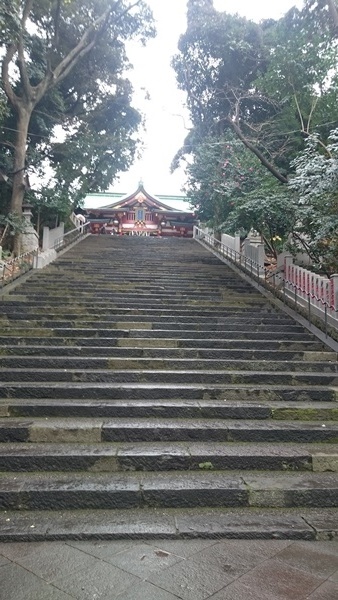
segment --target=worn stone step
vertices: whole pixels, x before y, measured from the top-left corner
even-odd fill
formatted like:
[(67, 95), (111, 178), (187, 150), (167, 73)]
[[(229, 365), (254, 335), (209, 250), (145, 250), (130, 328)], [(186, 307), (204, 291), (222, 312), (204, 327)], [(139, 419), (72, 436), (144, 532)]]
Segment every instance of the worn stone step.
[(29, 442), (58, 443), (75, 442), (79, 443), (122, 442), (200, 441), (247, 442), (314, 442), (337, 443), (338, 439), (338, 424), (329, 420), (325, 423), (308, 421), (265, 420), (233, 420), (204, 418), (195, 419), (151, 418), (116, 418), (111, 420), (102, 418), (58, 418), (54, 417), (29, 419), (22, 417), (10, 418), (0, 419), (0, 442)]
[(264, 371), (273, 372), (286, 371), (307, 372), (311, 371), (327, 373), (334, 373), (338, 371), (338, 361), (315, 362), (303, 361), (275, 361), (266, 359), (262, 361), (252, 358), (248, 360), (231, 359), (191, 358), (171, 358), (125, 357), (121, 356), (114, 358), (66, 357), (35, 357), (16, 356), (3, 358), (0, 353), (0, 368), (9, 369), (60, 369), (105, 370), (109, 369), (116, 370), (129, 370), (162, 369), (175, 370), (216, 370), (233, 371)]
[[(7, 353), (9, 347), (39, 346), (44, 345), (46, 348), (50, 346), (82, 348), (87, 347), (92, 348), (96, 347), (107, 348), (117, 347), (121, 348), (170, 349), (187, 349), (192, 348), (212, 350), (215, 349), (241, 349), (248, 350), (248, 344), (247, 340), (239, 339), (206, 339), (178, 338), (174, 339), (164, 338), (144, 338), (130, 337), (126, 338), (108, 337), (99, 338), (95, 337), (59, 338), (50, 336), (25, 338), (21, 336), (0, 337), (0, 351), (2, 354)], [(323, 351), (323, 344), (318, 341), (305, 340), (259, 340), (255, 339), (249, 345), (254, 350), (267, 350), (312, 352)]]
[(0, 475), (0, 504), (4, 510), (65, 510), (94, 508), (99, 509), (120, 509), (150, 507), (154, 508), (207, 507), (248, 507), (271, 508), (308, 507), (334, 508), (338, 507), (338, 479), (335, 473), (297, 473), (290, 471), (286, 474), (275, 472), (270, 475), (261, 472), (241, 471), (226, 472), (194, 471), (184, 472), (169, 471), (156, 473), (148, 472), (136, 473), (58, 473), (13, 473)]
[(254, 338), (257, 333), (265, 333), (270, 337), (272, 333), (279, 337), (287, 337), (291, 334), (300, 334), (306, 338), (302, 326), (253, 324), (252, 325), (242, 324), (215, 325), (211, 327), (189, 323), (166, 326), (166, 324), (147, 322), (123, 322), (113, 323), (101, 321), (86, 321), (82, 319), (75, 322), (67, 321), (58, 322), (42, 320), (38, 321), (23, 321), (0, 323), (0, 330), (1, 334), (18, 335), (21, 331), (23, 335), (34, 335), (34, 330), (43, 335), (44, 330), (56, 335), (62, 335), (65, 330), (67, 337), (70, 331), (74, 331), (74, 335), (85, 335), (89, 331), (91, 335), (106, 336), (114, 331), (122, 337), (126, 337), (126, 332), (139, 331), (140, 337), (149, 337), (144, 331), (152, 332), (152, 337), (161, 337), (178, 338), (181, 330), (186, 337), (189, 332), (190, 337), (213, 338), (218, 339), (226, 335), (235, 333), (234, 327), (236, 326), (236, 337), (242, 333), (245, 339), (248, 333), (252, 333)]
[(284, 340), (309, 340), (314, 338), (306, 332), (301, 327), (297, 328), (272, 326), (256, 326), (248, 327), (244, 326), (233, 329), (223, 327), (212, 329), (179, 329), (158, 329), (152, 328), (152, 323), (147, 323), (146, 327), (139, 328), (133, 327), (128, 328), (128, 324), (121, 328), (104, 327), (94, 323), (92, 328), (88, 327), (59, 327), (43, 326), (37, 327), (33, 324), (25, 325), (24, 323), (15, 328), (10, 325), (0, 325), (0, 336), (17, 337), (17, 336), (28, 337), (48, 337), (53, 336), (62, 337), (111, 337), (112, 333), (119, 337), (127, 337), (170, 338), (174, 339), (179, 338), (214, 339), (219, 339), (221, 334), (224, 338), (254, 340), (275, 339)]
[[(31, 277), (3, 298), (0, 333), (0, 459), (0, 503), (4, 510), (68, 509), (77, 511), (126, 508), (124, 524), (135, 509), (138, 521), (154, 506), (162, 516), (170, 508), (221, 506), (239, 505), (241, 511), (270, 511), (269, 507), (300, 506), (296, 520), (286, 521), (277, 532), (285, 532), (285, 523), (295, 523), (299, 535), (316, 535), (313, 528), (297, 520), (304, 506), (337, 507), (337, 458), (335, 449), (338, 438), (337, 356), (313, 335), (287, 317), (217, 259), (191, 240), (100, 239), (98, 235), (73, 248), (47, 269)], [(15, 536), (21, 527), (12, 527)], [(213, 527), (205, 524), (208, 535)]]
[(20, 314), (16, 309), (12, 312), (7, 309), (3, 311), (3, 315), (0, 319), (4, 324), (6, 319), (9, 324), (15, 325), (16, 322), (29, 321), (55, 320), (58, 323), (64, 319), (73, 322), (79, 319), (89, 319), (95, 323), (104, 319), (105, 322), (112, 324), (121, 322), (125, 323), (134, 322), (145, 322), (145, 315), (147, 315), (147, 322), (151, 322), (153, 326), (160, 327), (172, 325), (188, 323), (219, 326), (217, 325), (230, 324), (264, 324), (295, 325), (294, 321), (287, 317), (281, 315), (261, 316), (263, 317), (253, 315), (247, 316), (243, 316), (239, 313), (235, 313), (231, 316), (205, 316), (190, 314), (183, 315), (179, 314), (162, 314), (160, 311), (138, 314), (132, 318), (128, 312), (120, 313), (107, 313), (107, 311), (93, 312), (79, 315), (79, 311), (70, 311), (65, 308), (61, 315), (60, 311), (50, 312), (44, 311), (43, 317), (38, 311), (34, 312), (21, 309)]
[(60, 370), (44, 368), (34, 370), (21, 368), (10, 369), (2, 368), (0, 372), (0, 381), (7, 384), (19, 382), (74, 382), (91, 383), (95, 382), (102, 383), (135, 383), (158, 382), (172, 384), (224, 384), (264, 385), (299, 386), (306, 385), (338, 387), (338, 377), (335, 372), (271, 371), (243, 371), (234, 369), (230, 371), (218, 370), (174, 370), (148, 369), (144, 370), (134, 369), (125, 370), (105, 369), (64, 369)]
[(115, 347), (97, 346), (81, 347), (77, 346), (31, 345), (9, 345), (0, 347), (0, 362), (4, 366), (12, 363), (3, 362), (5, 358), (9, 360), (13, 357), (18, 357), (18, 361), (24, 358), (42, 357), (47, 360), (52, 357), (58, 357), (58, 361), (70, 357), (76, 360), (90, 360), (94, 356), (106, 362), (112, 358), (176, 359), (228, 360), (232, 361), (249, 360), (265, 361), (270, 360), (274, 362), (292, 361), (303, 362), (308, 363), (312, 362), (337, 363), (337, 356), (336, 352), (314, 351), (298, 351), (288, 350), (282, 351), (270, 349), (263, 350), (259, 349), (232, 349), (180, 348)]
[(51, 511), (47, 510), (21, 511), (6, 511), (0, 514), (0, 542), (29, 542), (72, 540), (80, 541), (93, 540), (157, 540), (169, 539), (182, 540), (201, 538), (208, 539), (254, 539), (328, 541), (338, 537), (338, 511), (334, 508), (312, 508), (264, 509), (243, 507), (235, 508), (182, 508), (176, 509), (153, 509), (147, 508), (123, 510), (71, 510)]
[(0, 444), (0, 472), (75, 471), (104, 472), (188, 470), (206, 471), (221, 470), (255, 470), (333, 472), (338, 472), (338, 454), (331, 445), (272, 444), (265, 443), (231, 445), (219, 442), (207, 443), (200, 442), (148, 443), (127, 444), (105, 443), (100, 444), (58, 443), (12, 443)]
[(63, 398), (58, 400), (43, 399), (31, 401), (24, 399), (10, 400), (0, 399), (0, 417), (8, 417), (106, 417), (139, 418), (149, 417), (176, 418), (244, 419), (263, 419), (313, 421), (338, 421), (338, 402), (288, 402), (272, 401), (262, 403), (258, 401), (244, 402), (232, 402), (221, 400), (107, 400), (72, 400)]
[[(159, 305), (164, 304), (178, 307), (187, 305), (206, 306), (222, 306), (233, 305), (246, 306), (265, 305), (266, 301), (261, 295), (247, 294), (230, 294), (224, 295), (216, 294), (204, 297), (197, 295), (185, 295), (177, 296), (169, 294), (167, 295), (150, 295), (142, 298), (142, 307), (155, 307)], [(106, 291), (98, 290), (94, 288), (92, 292), (81, 292), (80, 290), (73, 294), (66, 288), (62, 293), (58, 288), (57, 292), (46, 293), (42, 290), (36, 294), (24, 292), (25, 296), (32, 301), (46, 302), (51, 301), (55, 302), (60, 298), (64, 302), (77, 298), (77, 302), (95, 300), (108, 301), (116, 306), (133, 306), (139, 304), (139, 294), (135, 293), (127, 295), (119, 295)]]
[[(202, 301), (211, 302), (215, 302), (243, 300), (243, 289), (239, 288), (225, 293), (220, 288), (208, 289), (208, 291), (200, 290), (185, 290), (181, 287), (177, 290), (157, 290), (151, 292), (136, 288), (128, 291), (119, 291), (94, 285), (87, 288), (82, 284), (76, 287), (72, 286), (55, 286), (49, 290), (46, 285), (41, 289), (41, 285), (34, 290), (22, 288), (22, 293), (29, 298), (38, 300), (52, 298), (64, 297), (85, 298), (89, 297), (106, 298), (120, 302), (134, 302), (141, 293), (143, 305), (156, 302), (177, 303), (189, 301), (193, 303)], [(245, 298), (253, 302), (263, 303), (265, 299), (252, 288), (251, 290), (245, 290)], [(65, 290), (65, 295), (61, 293), (60, 289)]]
[[(0, 320), (0, 330), (4, 333), (11, 330), (18, 331), (22, 328), (30, 330), (37, 327), (40, 329), (46, 328), (51, 330), (58, 329), (71, 329), (76, 332), (81, 329), (86, 329), (98, 331), (107, 330), (112, 331), (116, 330), (118, 331), (149, 330), (153, 331), (155, 335), (160, 332), (172, 332), (173, 337), (177, 337), (177, 332), (205, 333), (204, 332), (210, 333), (209, 337), (213, 337), (217, 331), (218, 337), (225, 333), (233, 332), (235, 327), (237, 332), (273, 332), (277, 334), (300, 333), (304, 335), (304, 331), (303, 327), (293, 324), (276, 324), (256, 322), (251, 324), (229, 322), (210, 325), (196, 322), (175, 323), (173, 322), (168, 323), (145, 321), (125, 320), (127, 321), (92, 320), (82, 317), (81, 319), (69, 320), (47, 320), (43, 318), (36, 320)], [(165, 337), (170, 334), (164, 333)]]
[(134, 307), (130, 308), (126, 306), (117, 308), (110, 302), (103, 303), (98, 302), (96, 298), (94, 307), (93, 302), (79, 303), (75, 297), (70, 307), (69, 302), (55, 301), (51, 299), (47, 302), (39, 301), (33, 302), (20, 295), (15, 295), (10, 301), (4, 300), (1, 303), (4, 313), (12, 314), (23, 313), (27, 310), (32, 311), (38, 310), (40, 314), (46, 314), (50, 312), (63, 314), (71, 308), (72, 312), (84, 314), (84, 312), (102, 315), (145, 315), (155, 317), (159, 317), (166, 315), (172, 318), (177, 316), (188, 317), (223, 317), (236, 315), (237, 316), (263, 316), (276, 315), (276, 320), (280, 314), (271, 306), (258, 306), (253, 308), (247, 307), (231, 306), (219, 308), (215, 307), (201, 309), (195, 306), (191, 306), (178, 309), (170, 305), (153, 308)]
[(301, 386), (269, 385), (257, 385), (229, 384), (225, 386), (220, 384), (189, 384), (173, 385), (156, 381), (156, 383), (96, 383), (62, 382), (42, 382), (26, 383), (14, 382), (0, 385), (0, 399), (19, 399), (25, 397), (29, 399), (61, 399), (66, 397), (70, 399), (87, 399), (91, 400), (122, 399), (134, 400), (147, 399), (174, 399), (213, 400), (218, 399), (237, 402), (263, 401), (306, 401), (329, 402), (338, 400), (338, 388), (311, 385), (307, 386)]
[[(187, 301), (177, 300), (176, 302), (162, 301), (142, 303), (143, 309), (148, 312), (153, 309), (159, 311), (163, 305), (163, 308), (171, 306), (171, 314), (176, 311), (181, 314), (185, 311), (195, 313), (199, 311), (205, 314), (205, 312), (212, 312), (214, 308), (223, 314), (234, 308), (234, 312), (240, 312), (246, 308), (252, 308), (257, 314), (260, 307), (265, 314), (266, 310), (266, 303), (260, 305), (258, 300), (247, 300), (244, 295), (241, 300), (238, 298), (232, 298), (228, 300), (214, 301), (209, 301), (185, 300)], [(113, 297), (100, 302), (94, 295), (80, 298), (79, 296), (67, 296), (65, 293), (60, 300), (54, 297), (44, 300), (36, 301), (27, 300), (27, 305), (43, 309), (52, 309), (56, 304), (59, 308), (71, 305), (77, 304), (89, 313), (95, 301), (99, 308), (104, 308), (108, 311), (115, 309), (119, 313), (121, 310), (138, 311), (140, 305), (139, 294), (136, 294), (133, 301), (115, 300)]]

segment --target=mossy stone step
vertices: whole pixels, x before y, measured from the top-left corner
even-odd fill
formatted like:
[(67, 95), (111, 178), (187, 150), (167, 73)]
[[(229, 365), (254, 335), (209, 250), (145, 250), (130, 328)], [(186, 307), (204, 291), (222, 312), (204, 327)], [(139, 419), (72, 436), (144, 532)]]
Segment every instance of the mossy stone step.
[(337, 363), (337, 354), (333, 352), (289, 350), (282, 351), (271, 349), (253, 349), (249, 350), (232, 348), (228, 349), (218, 348), (214, 349), (202, 348), (163, 348), (99, 346), (62, 346), (60, 345), (9, 345), (0, 347), (0, 361), (3, 366), (8, 366), (12, 358), (19, 357), (16, 366), (20, 366), (19, 360), (26, 358), (42, 357), (47, 360), (55, 356), (59, 360), (70, 358), (83, 361), (85, 365), (94, 356), (93, 360), (108, 360), (115, 358), (174, 359), (197, 359), (243, 361), (270, 361), (283, 363), (292, 361), (332, 363)]
[[(296, 325), (294, 321), (288, 317), (276, 316), (259, 316), (254, 315), (246, 316), (242, 316), (238, 314), (226, 317), (218, 316), (206, 316), (187, 314), (186, 316), (162, 314), (159, 310), (156, 315), (150, 314), (147, 322), (151, 322), (153, 326), (160, 328), (175, 328), (176, 324), (184, 325), (185, 324), (202, 325), (205, 327), (216, 327), (230, 324), (249, 325), (279, 325), (292, 326)], [(78, 320), (80, 316), (82, 320), (90, 321), (96, 324), (98, 322), (115, 323), (144, 322), (144, 314), (137, 314), (137, 318), (127, 312), (122, 314), (108, 314), (104, 311), (82, 315), (77, 311), (71, 312), (65, 308), (62, 314), (58, 311), (54, 312), (48, 312), (44, 311), (43, 318), (40, 312), (32, 312), (21, 309), (19, 315), (17, 309), (12, 312), (6, 309), (0, 321), (7, 322), (14, 326), (16, 322), (31, 321), (52, 320), (58, 323), (65, 319), (72, 322)]]
[(235, 402), (220, 400), (180, 400), (172, 399), (124, 400), (120, 399), (110, 400), (72, 400), (64, 398), (58, 400), (54, 399), (44, 399), (30, 401), (26, 399), (8, 400), (0, 399), (0, 417), (38, 417), (115, 418), (184, 418), (239, 419), (260, 420), (269, 419), (293, 421), (319, 421), (322, 425), (329, 421), (338, 421), (338, 405), (336, 401), (326, 402), (303, 402), (270, 401), (262, 402), (253, 399), (249, 402)]
[[(159, 338), (155, 339), (130, 337), (126, 338), (106, 337), (99, 338), (95, 337), (59, 338), (50, 336), (40, 337), (26, 337), (21, 336), (3, 337), (0, 336), (0, 352), (6, 354), (9, 348), (22, 347), (45, 347), (46, 349), (50, 346), (55, 347), (65, 347), (84, 348), (95, 348), (100, 347), (106, 349), (117, 347), (139, 349), (146, 349), (153, 350), (157, 348), (168, 349), (196, 349), (209, 351), (226, 349), (231, 350), (247, 350), (248, 346), (247, 340), (239, 339), (229, 339), (225, 340), (209, 339), (195, 339), (187, 338), (179, 339)], [(292, 340), (257, 340), (249, 345), (255, 350), (267, 350), (303, 352), (319, 352), (323, 351), (323, 345), (320, 341), (314, 342), (311, 340), (302, 340), (298, 341)]]
[(138, 400), (171, 399), (184, 400), (188, 399), (197, 400), (223, 400), (229, 402), (249, 402), (253, 400), (261, 402), (279, 401), (296, 402), (302, 401), (309, 402), (336, 402), (338, 398), (338, 388), (334, 387), (307, 385), (292, 386), (280, 385), (257, 385), (229, 384), (225, 386), (221, 384), (177, 384), (159, 383), (159, 377), (155, 383), (104, 383), (98, 382), (92, 383), (70, 382), (17, 382), (3, 383), (0, 387), (0, 399), (19, 399), (25, 397), (29, 400), (38, 399), (59, 399), (66, 398), (70, 399), (93, 400), (119, 399)]
[[(110, 236), (91, 236), (58, 259), (53, 265), (31, 277), (3, 297), (0, 342), (0, 464), (0, 501), (4, 509), (39, 514), (65, 508), (73, 512), (123, 509), (124, 519), (135, 511), (139, 524), (153, 506), (163, 515), (167, 510), (194, 511), (199, 507), (229, 510), (234, 506), (243, 511), (298, 508), (295, 520), (289, 516), (278, 531), (289, 530), (305, 537), (316, 530), (296, 520), (308, 506), (337, 508), (337, 480), (338, 398), (337, 356), (312, 334), (277, 309), (246, 282), (194, 241), (114, 238)], [(6, 521), (5, 535), (11, 534)], [(212, 528), (204, 522), (210, 536)]]
[(268, 469), (274, 471), (316, 471), (320, 467), (322, 473), (325, 464), (327, 470), (333, 472), (338, 470), (338, 454), (327, 445), (275, 444), (239, 444), (235, 446), (217, 442), (212, 443), (188, 442), (134, 443), (130, 446), (113, 443), (91, 444), (65, 443), (61, 444), (37, 443), (14, 443), (0, 444), (0, 472), (67, 471), (83, 471), (96, 472), (194, 470), (203, 472), (217, 470), (261, 470)]
[(270, 508), (309, 507), (336, 508), (338, 504), (338, 481), (334, 473), (295, 473), (291, 471), (286, 474), (275, 473), (268, 475), (259, 472), (235, 471), (230, 474), (223, 472), (198, 471), (181, 472), (169, 471), (156, 473), (147, 472), (137, 473), (57, 473), (25, 473), (1, 474), (0, 479), (0, 500), (4, 510), (39, 510), (89, 509), (116, 509), (156, 507), (160, 508), (201, 507), (247, 507)]
[(149, 442), (178, 441), (213, 442), (273, 442), (304, 443), (319, 442), (334, 444), (338, 442), (338, 423), (328, 421), (324, 424), (310, 421), (259, 420), (213, 419), (202, 418), (196, 419), (186, 418), (181, 419), (165, 418), (116, 418), (112, 420), (101, 418), (59, 418), (55, 417), (27, 419), (23, 417), (10, 418), (0, 418), (0, 442), (82, 443), (117, 442)]
[(98, 357), (94, 358), (81, 356), (72, 358), (68, 357), (45, 356), (41, 357), (33, 356), (29, 357), (21, 356), (3, 357), (0, 352), (0, 368), (9, 369), (72, 369), (125, 370), (156, 370), (189, 370), (197, 371), (201, 370), (246, 371), (259, 371), (278, 372), (288, 370), (288, 372), (311, 372), (334, 373), (338, 371), (338, 361), (319, 361), (315, 362), (291, 360), (275, 361), (267, 359), (261, 360), (251, 358), (247, 360), (240, 359), (202, 358), (193, 357), (189, 358), (174, 358), (122, 357), (124, 356), (102, 358)]
[(153, 331), (155, 335), (170, 337), (170, 331), (173, 337), (177, 337), (181, 330), (186, 337), (188, 332), (192, 335), (201, 334), (202, 337), (219, 337), (235, 330), (239, 333), (244, 331), (244, 334), (251, 332), (263, 333), (275, 333), (280, 335), (292, 333), (300, 333), (304, 335), (304, 331), (302, 327), (295, 324), (280, 324), (262, 323), (258, 322), (249, 324), (243, 323), (226, 323), (211, 325), (188, 322), (184, 323), (166, 323), (136, 320), (131, 319), (123, 321), (89, 320), (77, 317), (72, 320), (48, 320), (44, 318), (37, 320), (10, 320), (6, 318), (0, 319), (0, 330), (3, 336), (6, 333), (30, 330), (33, 328), (41, 331), (45, 329), (54, 330), (72, 329), (75, 333), (80, 330), (111, 331), (115, 332), (140, 330), (140, 335), (144, 335), (143, 330)]
[(298, 387), (304, 385), (325, 386), (338, 387), (338, 375), (334, 372), (265, 371), (244, 371), (232, 369), (231, 371), (219, 370), (192, 370), (148, 369), (144, 370), (136, 369), (85, 369), (65, 369), (61, 370), (44, 368), (34, 370), (21, 368), (10, 369), (2, 368), (0, 372), (0, 382), (51, 382), (108, 383), (120, 384), (130, 383), (156, 383), (160, 380), (164, 384), (205, 384), (260, 385), (272, 386), (270, 385), (293, 386)]

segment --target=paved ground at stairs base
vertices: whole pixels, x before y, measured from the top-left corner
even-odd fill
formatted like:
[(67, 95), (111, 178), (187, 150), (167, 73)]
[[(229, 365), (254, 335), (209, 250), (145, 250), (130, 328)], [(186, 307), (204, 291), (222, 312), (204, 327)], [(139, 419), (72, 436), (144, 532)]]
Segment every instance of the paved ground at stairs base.
[(0, 599), (8, 600), (178, 600), (338, 600), (338, 541), (317, 542), (276, 540), (156, 540), (133, 540), (110, 541), (7, 543), (0, 543)]

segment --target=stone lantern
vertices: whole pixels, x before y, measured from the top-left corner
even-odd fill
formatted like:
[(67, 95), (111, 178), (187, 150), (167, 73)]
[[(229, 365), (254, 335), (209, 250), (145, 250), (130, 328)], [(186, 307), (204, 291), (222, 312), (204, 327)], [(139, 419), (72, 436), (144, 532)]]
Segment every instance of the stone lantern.
[(31, 221), (32, 215), (32, 206), (29, 202), (25, 202), (22, 207), (22, 213), (24, 221), (24, 231), (21, 237), (21, 253), (31, 252), (37, 250), (39, 246), (39, 239), (38, 234), (35, 229)]

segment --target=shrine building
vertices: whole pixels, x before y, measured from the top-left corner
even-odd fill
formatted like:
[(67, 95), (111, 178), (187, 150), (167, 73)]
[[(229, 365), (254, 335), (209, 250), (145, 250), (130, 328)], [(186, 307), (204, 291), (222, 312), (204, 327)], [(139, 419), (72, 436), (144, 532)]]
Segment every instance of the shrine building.
[[(90, 223), (91, 233), (98, 234), (116, 234), (121, 235), (193, 237), (193, 225), (197, 223), (193, 211), (177, 210), (164, 203), (157, 197), (151, 196), (144, 188), (141, 183), (135, 193), (127, 196), (105, 193), (88, 195), (85, 201), (85, 207), (84, 214)], [(90, 206), (100, 200), (104, 201), (113, 198), (119, 197), (119, 199), (110, 204), (98, 207)], [(174, 197), (167, 196), (166, 199), (183, 200), (183, 197)]]

